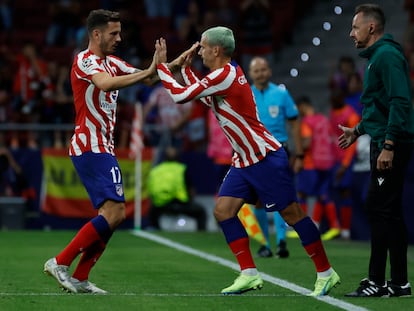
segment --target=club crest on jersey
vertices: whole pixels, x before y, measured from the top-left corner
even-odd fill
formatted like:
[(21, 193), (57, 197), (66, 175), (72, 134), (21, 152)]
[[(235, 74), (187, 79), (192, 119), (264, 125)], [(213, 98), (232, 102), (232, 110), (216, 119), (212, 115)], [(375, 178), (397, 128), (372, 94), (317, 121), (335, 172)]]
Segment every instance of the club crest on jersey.
[(238, 83), (241, 85), (243, 85), (247, 83), (247, 80), (245, 76), (243, 75), (244, 76), (240, 76), (238, 79)]
[(278, 116), (279, 111), (279, 107), (277, 106), (269, 106), (268, 110), (271, 117), (274, 118)]
[(122, 196), (124, 192), (123, 193), (123, 188), (121, 184), (119, 184), (115, 185), (115, 187), (117, 189), (115, 189), (118, 196)]

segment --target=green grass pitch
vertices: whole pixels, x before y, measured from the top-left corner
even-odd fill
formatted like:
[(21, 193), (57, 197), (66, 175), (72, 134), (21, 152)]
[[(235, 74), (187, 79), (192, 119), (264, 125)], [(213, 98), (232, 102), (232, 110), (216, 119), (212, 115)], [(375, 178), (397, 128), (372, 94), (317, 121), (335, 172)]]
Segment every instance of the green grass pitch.
[[(341, 276), (342, 282), (328, 297), (316, 299), (280, 286), (273, 279), (285, 281), (292, 285), (311, 290), (315, 280), (315, 272), (312, 264), (297, 239), (288, 239), (288, 245), (291, 255), (288, 259), (264, 258), (255, 258), (258, 269), (271, 281), (266, 281), (262, 290), (249, 292), (239, 296), (222, 296), (219, 291), (233, 282), (239, 272), (222, 262), (238, 267), (221, 233), (168, 232), (150, 233), (151, 236), (159, 237), (190, 250), (190, 253), (133, 234), (128, 230), (116, 231), (105, 252), (91, 273), (90, 280), (110, 293), (104, 296), (82, 294), (69, 294), (62, 292), (52, 278), (43, 274), (43, 264), (49, 258), (57, 254), (70, 240), (75, 231), (4, 231), (0, 232), (0, 311), (73, 310), (166, 310), (171, 311), (202, 310), (235, 310), (239, 311), (248, 310), (356, 310), (414, 310), (414, 298), (345, 298), (344, 294), (355, 289), (361, 278), (366, 277), (370, 244), (363, 242), (341, 241), (337, 240), (325, 242), (325, 246), (332, 265)], [(408, 257), (409, 271), (409, 279), (414, 283), (414, 250), (410, 244)], [(251, 240), (251, 246), (254, 254), (258, 248), (258, 244)], [(201, 255), (191, 254), (193, 250)]]

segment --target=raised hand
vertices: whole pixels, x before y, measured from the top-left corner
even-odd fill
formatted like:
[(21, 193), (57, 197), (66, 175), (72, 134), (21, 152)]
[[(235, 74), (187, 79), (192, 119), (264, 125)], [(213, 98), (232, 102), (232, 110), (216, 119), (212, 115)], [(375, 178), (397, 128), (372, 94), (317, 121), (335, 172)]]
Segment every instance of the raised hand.
[(156, 51), (154, 56), (156, 59), (156, 64), (158, 64), (167, 62), (167, 49), (166, 40), (163, 38), (159, 38), (161, 39), (156, 40), (155, 47)]

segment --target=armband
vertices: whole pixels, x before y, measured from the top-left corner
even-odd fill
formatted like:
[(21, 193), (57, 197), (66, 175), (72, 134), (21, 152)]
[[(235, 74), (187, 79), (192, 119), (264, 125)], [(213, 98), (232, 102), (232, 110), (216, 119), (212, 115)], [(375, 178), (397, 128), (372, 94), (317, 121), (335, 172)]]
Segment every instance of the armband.
[(297, 154), (295, 157), (299, 159), (303, 159), (302, 160), (304, 159), (304, 155), (302, 154)]

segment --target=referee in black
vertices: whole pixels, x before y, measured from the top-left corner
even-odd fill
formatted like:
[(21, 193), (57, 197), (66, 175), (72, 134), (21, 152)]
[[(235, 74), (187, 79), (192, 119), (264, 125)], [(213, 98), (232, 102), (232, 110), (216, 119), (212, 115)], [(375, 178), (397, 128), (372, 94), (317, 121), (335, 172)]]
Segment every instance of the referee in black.
[[(348, 148), (361, 134), (369, 134), (371, 138), (371, 179), (365, 207), (371, 231), (371, 250), (368, 277), (362, 280), (359, 287), (353, 292), (345, 295), (349, 297), (399, 297), (411, 295), (411, 287), (407, 277), (407, 253), (408, 239), (406, 225), (403, 218), (402, 197), (404, 181), (407, 167), (412, 155), (414, 143), (414, 115), (411, 84), (409, 76), (408, 65), (403, 53), (402, 47), (388, 34), (384, 34), (385, 18), (383, 10), (379, 6), (372, 4), (364, 4), (357, 6), (354, 14), (350, 36), (354, 40), (356, 48), (363, 49), (359, 55), (367, 60), (364, 82), (364, 88), (361, 100), (363, 107), (362, 118), (359, 124), (353, 128), (349, 128), (339, 125), (343, 132), (339, 139), (339, 147)], [(386, 280), (385, 273), (389, 254), (391, 276), (390, 280)]]

